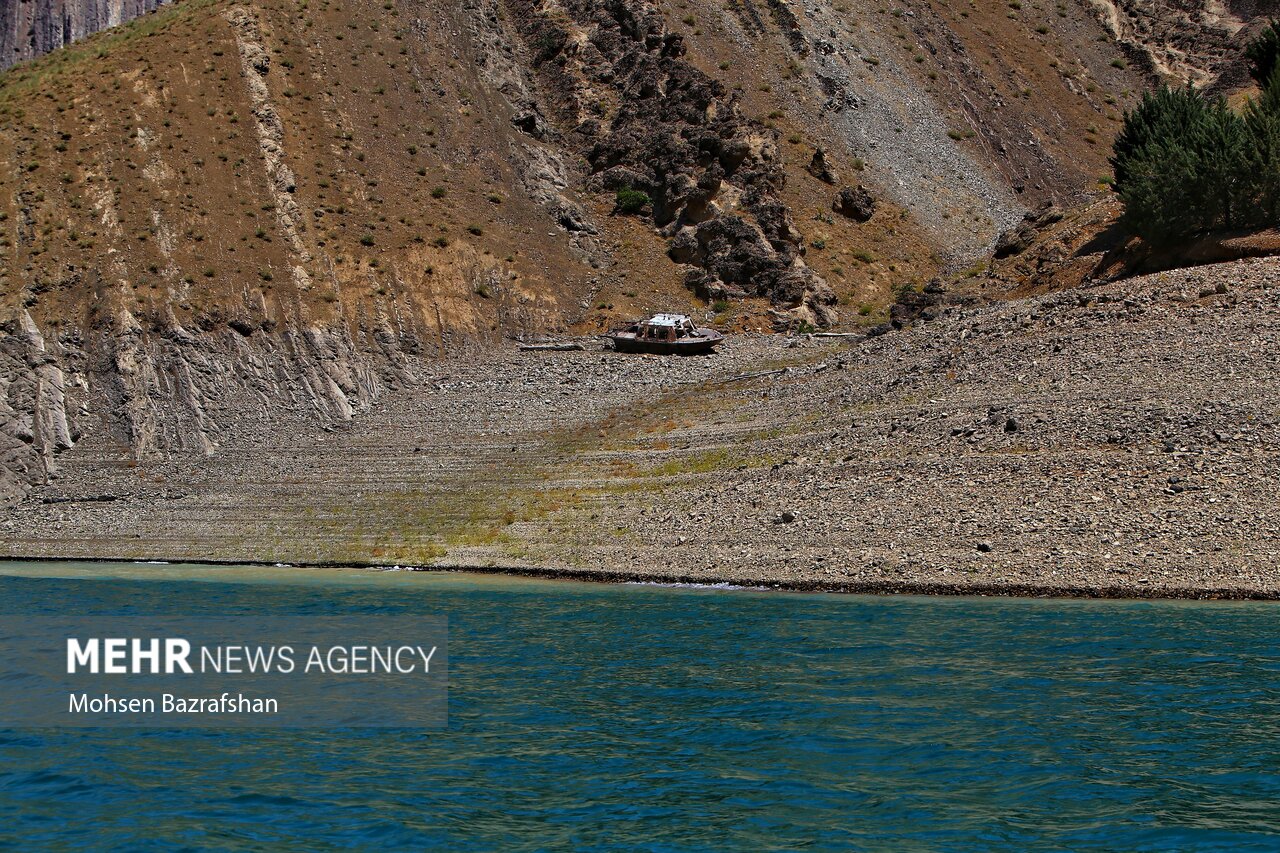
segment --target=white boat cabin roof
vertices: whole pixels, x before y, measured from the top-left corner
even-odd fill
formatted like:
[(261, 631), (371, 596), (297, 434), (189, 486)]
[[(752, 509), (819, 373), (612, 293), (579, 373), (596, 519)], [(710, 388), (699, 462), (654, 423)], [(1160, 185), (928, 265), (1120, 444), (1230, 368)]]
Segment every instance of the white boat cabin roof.
[(651, 326), (656, 326), (682, 328), (692, 326), (692, 321), (687, 315), (673, 314), (666, 314), (664, 313), (655, 315), (645, 322)]

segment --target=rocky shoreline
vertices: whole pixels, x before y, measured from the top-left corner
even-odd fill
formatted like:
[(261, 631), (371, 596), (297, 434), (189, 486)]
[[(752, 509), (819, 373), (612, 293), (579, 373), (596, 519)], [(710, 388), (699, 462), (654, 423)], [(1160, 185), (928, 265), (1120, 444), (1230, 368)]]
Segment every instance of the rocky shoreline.
[(118, 563), (169, 565), (173, 563), (213, 567), (253, 566), (298, 569), (346, 569), (356, 571), (404, 571), (414, 573), (451, 573), (516, 577), (553, 581), (608, 584), (635, 584), (758, 592), (855, 595), (1045, 598), (1127, 600), (1280, 601), (1280, 593), (1244, 587), (1202, 588), (1198, 587), (1072, 586), (1049, 586), (1034, 584), (936, 584), (927, 582), (875, 580), (855, 583), (834, 583), (813, 579), (795, 579), (780, 583), (768, 576), (710, 579), (702, 577), (661, 574), (640, 574), (576, 569), (478, 565), (387, 566), (382, 564), (333, 562), (285, 563), (252, 560), (184, 559), (122, 559), (101, 556), (17, 557), (0, 555), (0, 562), (52, 563), (65, 562), (109, 564)]
[(828, 581), (797, 579), (778, 581), (766, 576), (712, 579), (690, 576), (659, 574), (637, 574), (575, 569), (544, 569), (534, 566), (392, 566), (377, 564), (350, 564), (346, 562), (273, 562), (257, 560), (167, 560), (160, 558), (123, 560), (113, 557), (0, 557), (0, 562), (89, 562), (93, 564), (119, 564), (228, 566), (266, 566), (281, 569), (347, 569), (355, 571), (409, 571), (416, 574), (440, 573), (495, 575), (543, 580), (566, 580), (575, 583), (612, 584), (652, 584), (661, 587), (679, 587), (740, 590), (744, 592), (823, 593), (845, 596), (935, 596), (997, 598), (1088, 598), (1126, 601), (1280, 601), (1280, 593), (1245, 587), (1202, 588), (1198, 587), (1134, 587), (1128, 584), (1109, 587), (1027, 584), (936, 584), (919, 581), (868, 580), (855, 583), (832, 583)]
[(466, 360), (425, 363), (422, 383), (386, 395), (345, 426), (246, 419), (243, 431), (211, 457), (136, 461), (101, 432), (60, 457), (59, 476), (8, 508), (0, 524), (0, 552), (10, 557), (151, 559), (464, 569), (591, 580), (705, 583), (848, 592), (1160, 598), (1280, 598), (1280, 521), (1275, 514), (1280, 456), (1280, 260), (1257, 260), (1179, 271), (1016, 301), (941, 309), (937, 319), (868, 340), (735, 336), (714, 358), (633, 358), (602, 351), (521, 353), (513, 345)]

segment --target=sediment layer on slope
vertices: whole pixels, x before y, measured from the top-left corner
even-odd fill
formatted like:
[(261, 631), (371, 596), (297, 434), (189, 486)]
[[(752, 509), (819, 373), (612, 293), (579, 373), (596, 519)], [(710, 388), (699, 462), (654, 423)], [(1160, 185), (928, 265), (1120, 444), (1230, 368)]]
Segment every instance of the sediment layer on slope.
[(282, 434), (268, 423), (210, 461), (129, 463), (120, 448), (87, 441), (65, 455), (64, 477), (14, 507), (1, 524), (0, 547), (10, 555), (250, 559), (494, 567), (588, 572), (594, 577), (763, 582), (797, 587), (861, 590), (1161, 595), (1280, 595), (1280, 529), (1272, 506), (1280, 453), (1280, 373), (1272, 354), (1280, 340), (1280, 261), (1260, 259), (986, 306), (948, 309), (937, 319), (891, 336), (850, 343), (740, 335), (718, 357), (685, 360), (627, 357), (610, 353), (502, 353), (485, 362), (442, 362), (426, 383), (385, 397), (341, 431)]
[[(189, 0), (10, 74), (0, 92), (0, 208), (4, 347), (3, 492), (56, 475), (56, 455), (85, 434), (106, 429), (140, 456), (211, 452), (240, 428), (239, 420), (305, 411), (324, 423), (344, 420), (388, 385), (411, 380), (416, 362), (497, 334), (527, 334), (562, 325), (595, 274), (594, 246), (556, 223), (567, 184), (561, 154), (527, 139), (509, 123), (513, 106), (489, 81), (504, 73), (505, 90), (518, 94), (519, 74), (499, 67), (504, 35), (494, 15), (477, 6), (349, 32), (358, 9), (315, 9), (312, 28), (300, 29), (293, 3), (253, 4)], [(447, 79), (431, 77), (431, 68), (449, 63), (462, 68)], [(478, 135), (509, 146), (474, 147)], [(463, 101), (477, 107), (477, 115), (458, 117)], [(452, 38), (458, 27), (468, 28), (469, 40)]]

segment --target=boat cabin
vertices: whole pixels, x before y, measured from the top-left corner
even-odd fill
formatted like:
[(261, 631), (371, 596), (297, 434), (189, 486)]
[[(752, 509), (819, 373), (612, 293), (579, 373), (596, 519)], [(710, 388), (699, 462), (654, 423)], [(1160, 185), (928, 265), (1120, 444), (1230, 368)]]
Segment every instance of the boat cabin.
[(689, 316), (676, 314), (657, 314), (649, 319), (640, 323), (636, 331), (636, 337), (643, 340), (659, 342), (675, 342), (681, 339), (693, 336), (697, 330)]

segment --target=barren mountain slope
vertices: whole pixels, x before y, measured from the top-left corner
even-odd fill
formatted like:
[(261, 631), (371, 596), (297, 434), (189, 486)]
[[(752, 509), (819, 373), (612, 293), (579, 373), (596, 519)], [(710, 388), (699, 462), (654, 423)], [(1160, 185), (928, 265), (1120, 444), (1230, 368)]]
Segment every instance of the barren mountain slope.
[[(88, 433), (106, 431), (130, 454), (211, 453), (245, 422), (296, 414), (345, 421), (387, 388), (414, 385), (425, 361), (505, 335), (596, 325), (656, 307), (697, 309), (700, 297), (730, 298), (725, 324), (879, 322), (892, 293), (971, 262), (1030, 205), (1078, 198), (1093, 189), (1122, 106), (1151, 81), (1141, 64), (1128, 63), (1087, 1), (1014, 7), (909, 0), (891, 10), (865, 0), (787, 4), (780, 0), (670, 3), (375, 0), (184, 0), (10, 71), (0, 82), (0, 490), (11, 493), (56, 474), (56, 457)], [(614, 211), (614, 192), (631, 183), (653, 201), (633, 217)], [(878, 203), (834, 212), (837, 191), (860, 183)]]
[[(278, 406), (343, 419), (388, 383), (408, 381), (412, 357), (494, 329), (544, 329), (566, 316), (566, 295), (588, 291), (590, 234), (568, 234), (549, 214), (565, 181), (559, 157), (511, 128), (509, 107), (478, 61), (491, 15), (439, 10), (429, 18), (380, 24), (373, 8), (311, 9), (303, 27), (292, 2), (248, 6), (192, 0), (50, 57), (10, 77), (2, 93), (0, 209), (8, 233), (0, 241), (6, 332), (9, 469), (26, 478), (86, 429), (117, 428), (140, 455), (184, 449), (208, 452), (245, 416), (269, 417)], [(460, 73), (437, 79), (429, 69), (450, 64)]]

